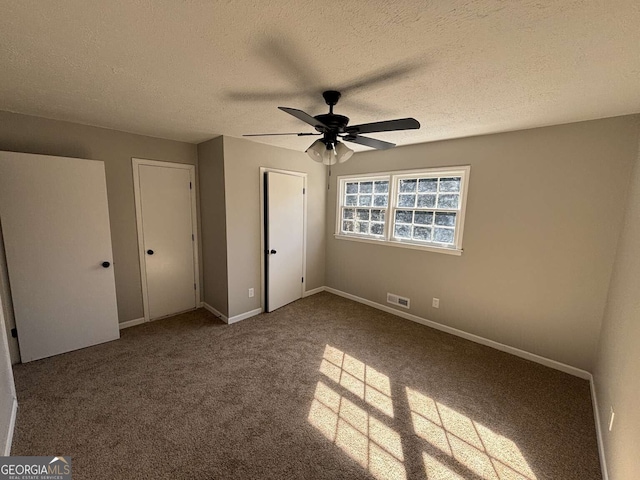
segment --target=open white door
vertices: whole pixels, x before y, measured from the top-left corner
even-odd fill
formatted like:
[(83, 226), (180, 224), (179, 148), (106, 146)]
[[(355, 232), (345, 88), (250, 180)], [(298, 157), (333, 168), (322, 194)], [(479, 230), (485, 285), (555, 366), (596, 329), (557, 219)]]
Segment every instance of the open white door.
[(294, 301), (302, 297), (303, 283), (304, 225), (304, 181), (303, 177), (274, 172), (266, 172), (264, 176), (265, 208), (265, 256), (266, 260), (265, 265), (265, 309), (269, 312)]
[(9, 350), (7, 339), (4, 315), (2, 305), (6, 300), (3, 296), (3, 291), (0, 289), (0, 455), (9, 457), (10, 453), (17, 408), (17, 399)]
[(137, 182), (136, 189), (138, 204), (138, 219), (141, 253), (141, 262), (146, 306), (145, 311), (150, 320), (197, 308), (197, 296), (198, 298), (195, 242), (196, 238), (194, 220), (195, 201), (192, 194), (194, 166), (187, 165), (148, 161), (134, 159), (134, 169)]
[(0, 152), (0, 211), (12, 297), (22, 361), (26, 362), (78, 349), (119, 338), (117, 308), (104, 166), (103, 162), (68, 158), (7, 152)]

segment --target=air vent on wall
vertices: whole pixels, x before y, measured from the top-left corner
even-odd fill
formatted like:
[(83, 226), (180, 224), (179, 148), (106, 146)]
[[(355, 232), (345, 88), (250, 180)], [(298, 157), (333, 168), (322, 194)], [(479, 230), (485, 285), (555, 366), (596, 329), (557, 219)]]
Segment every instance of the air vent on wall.
[(410, 299), (405, 297), (401, 297), (401, 296), (390, 293), (387, 293), (387, 302), (396, 305), (400, 306), (404, 308), (409, 309), (410, 307)]

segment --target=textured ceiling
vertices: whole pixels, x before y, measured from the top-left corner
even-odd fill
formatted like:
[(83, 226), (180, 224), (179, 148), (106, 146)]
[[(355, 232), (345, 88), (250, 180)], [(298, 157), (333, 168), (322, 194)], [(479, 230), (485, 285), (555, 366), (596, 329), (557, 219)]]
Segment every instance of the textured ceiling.
[[(637, 0), (403, 1), (303, 1), (299, 0), (189, 1), (116, 0), (92, 1), (0, 0), (0, 109), (197, 143), (219, 134), (239, 136), (245, 133), (312, 131), (310, 127), (278, 110), (276, 106), (298, 107), (313, 115), (327, 112), (320, 94), (325, 88), (347, 89), (335, 112), (350, 116), (352, 124), (413, 115), (423, 124), (421, 130), (370, 135), (379, 139), (405, 144), (511, 130), (640, 112), (640, 5)], [(310, 138), (266, 137), (258, 141), (301, 150), (310, 144)], [(358, 88), (361, 81), (370, 81), (367, 88)]]

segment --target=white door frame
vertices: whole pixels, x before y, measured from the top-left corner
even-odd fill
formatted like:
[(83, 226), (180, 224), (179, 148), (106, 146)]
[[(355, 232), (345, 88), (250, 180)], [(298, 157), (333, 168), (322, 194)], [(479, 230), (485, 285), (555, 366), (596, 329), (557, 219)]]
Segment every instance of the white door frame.
[(132, 162), (136, 216), (139, 257), (142, 288), (143, 300), (144, 322), (150, 322), (148, 292), (146, 272), (146, 258), (144, 244), (141, 197), (139, 171), (138, 166), (145, 165), (181, 169), (189, 171), (190, 180), (192, 188), (190, 190), (193, 243), (194, 281), (196, 285), (195, 295), (196, 301), (195, 303), (196, 307), (200, 306), (200, 288), (198, 228), (196, 205), (196, 166), (191, 164), (177, 163), (136, 158), (132, 158)]
[(264, 167), (260, 167), (259, 175), (260, 195), (260, 227), (261, 233), (260, 237), (261, 279), (261, 309), (265, 312), (265, 239), (264, 224), (265, 220), (264, 209), (264, 173), (269, 172), (278, 173), (300, 177), (302, 177), (304, 190), (303, 199), (303, 260), (302, 264), (303, 274), (303, 280), (301, 283), (301, 296), (304, 296), (306, 289), (306, 280), (307, 282), (306, 270), (307, 225), (307, 173)]

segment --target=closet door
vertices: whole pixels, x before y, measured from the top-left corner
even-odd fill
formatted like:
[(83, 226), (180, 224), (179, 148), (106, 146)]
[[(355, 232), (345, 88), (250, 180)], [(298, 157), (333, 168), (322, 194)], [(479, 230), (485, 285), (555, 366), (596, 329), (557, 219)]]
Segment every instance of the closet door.
[(146, 285), (146, 297), (148, 304), (148, 315), (151, 320), (197, 308), (198, 295), (196, 273), (195, 236), (193, 210), (196, 198), (192, 198), (195, 168), (191, 165), (167, 163), (166, 166), (137, 164), (138, 187), (135, 194), (139, 197), (140, 209), (139, 211), (143, 254), (141, 264)]
[(274, 172), (265, 172), (265, 210), (266, 282), (265, 289), (266, 311), (271, 312), (302, 297), (303, 287), (304, 218), (304, 177)]
[(104, 166), (103, 162), (68, 158), (6, 152), (0, 152), (0, 219), (3, 231), (10, 284), (22, 361), (27, 362), (117, 339), (119, 335), (113, 264)]

